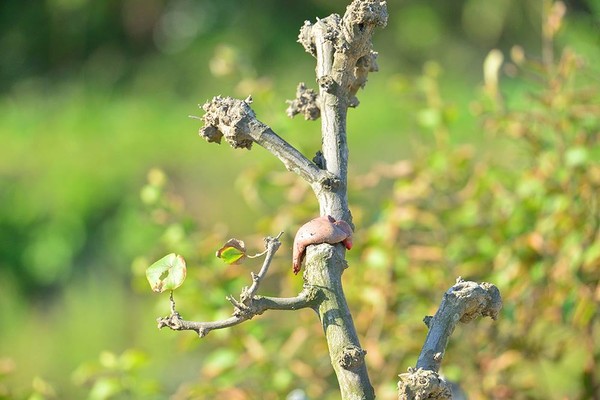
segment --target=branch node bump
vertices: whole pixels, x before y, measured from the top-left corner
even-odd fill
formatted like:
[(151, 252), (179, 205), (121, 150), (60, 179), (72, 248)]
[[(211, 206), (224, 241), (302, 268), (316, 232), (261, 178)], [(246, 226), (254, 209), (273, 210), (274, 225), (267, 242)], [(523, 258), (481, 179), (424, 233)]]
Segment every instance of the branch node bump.
[(220, 144), (222, 139), (223, 135), (216, 127), (208, 125), (207, 125), (199, 129), (199, 135), (204, 138), (207, 142)]
[(318, 56), (317, 55), (316, 47), (314, 42), (312, 39), (312, 28), (313, 26), (310, 21), (305, 21), (303, 26), (301, 27), (299, 35), (297, 41), (304, 47), (305, 51), (312, 55), (314, 57)]
[(367, 354), (366, 350), (356, 346), (348, 346), (344, 348), (342, 353), (338, 361), (341, 367), (348, 370), (353, 369), (363, 364), (366, 353)]
[(335, 81), (332, 76), (328, 75), (324, 75), (324, 76), (319, 77), (317, 81), (318, 85), (326, 92), (329, 93), (333, 93), (337, 85)]
[(425, 316), (423, 319), (423, 321), (428, 328), (432, 327), (431, 326), (431, 322), (433, 318), (433, 316)]
[(321, 187), (326, 190), (329, 191), (334, 191), (338, 188), (340, 187), (341, 183), (342, 183), (340, 179), (330, 174), (327, 174), (320, 182)]
[(416, 364), (416, 368), (438, 372), (448, 342), (458, 322), (467, 323), (478, 317), (488, 316), (495, 318), (498, 314), (502, 306), (502, 301), (498, 289), (493, 285), (486, 283), (481, 284), (470, 281), (465, 281), (459, 278), (456, 283), (444, 293), (443, 299), (435, 315), (424, 319), (429, 329), (426, 339)]
[(323, 152), (320, 150), (316, 152), (316, 153), (312, 160), (319, 169), (325, 170), (326, 168), (326, 161), (324, 157)]
[(373, 0), (367, 0), (369, 1), (352, 2), (347, 8), (344, 17), (345, 22), (348, 24), (354, 25), (359, 32), (363, 33), (367, 25), (377, 27), (384, 27), (387, 25), (388, 13), (385, 1)]
[(452, 394), (450, 385), (439, 376), (437, 372), (421, 369), (409, 368), (407, 373), (400, 374), (398, 385), (399, 400), (427, 400), (431, 399), (440, 400), (452, 400)]
[(464, 302), (465, 306), (464, 313), (459, 317), (461, 323), (467, 323), (479, 317), (484, 317), (489, 316), (495, 321), (502, 307), (502, 301), (499, 291), (495, 285), (488, 283), (477, 284), (476, 282), (466, 281), (459, 278), (454, 286), (448, 290), (446, 294), (460, 302)]
[(296, 92), (296, 98), (293, 100), (287, 100), (288, 107), (286, 110), (286, 114), (291, 118), (298, 114), (303, 113), (305, 120), (317, 120), (320, 116), (320, 109), (318, 105), (318, 94), (312, 89), (306, 87), (305, 83), (301, 82), (298, 86)]

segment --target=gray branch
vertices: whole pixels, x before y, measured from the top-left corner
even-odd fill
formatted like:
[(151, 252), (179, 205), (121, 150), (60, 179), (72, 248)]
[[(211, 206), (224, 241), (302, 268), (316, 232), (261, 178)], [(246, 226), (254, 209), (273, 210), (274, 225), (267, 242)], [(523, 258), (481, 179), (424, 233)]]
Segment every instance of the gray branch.
[(386, 25), (388, 15), (385, 1), (371, 0), (355, 0), (348, 7), (343, 17), (333, 14), (312, 24), (307, 21), (301, 29), (298, 41), (303, 45), (305, 49), (317, 59), (316, 72), (316, 80), (319, 86), (319, 107), (321, 115), (323, 155), (327, 168), (339, 181), (340, 185), (329, 190), (316, 191), (321, 208), (320, 215), (330, 215), (337, 219), (342, 219), (351, 224), (352, 220), (347, 201), (347, 175), (348, 153), (346, 126), (347, 108), (358, 104), (355, 94), (357, 90), (365, 85), (367, 73), (376, 69), (371, 41), (373, 30)]
[(488, 316), (495, 320), (502, 306), (502, 300), (497, 287), (489, 283), (480, 284), (458, 278), (456, 284), (445, 293), (441, 304), (434, 317), (425, 317), (424, 322), (429, 326), (429, 331), (417, 362), (416, 368), (409, 368), (408, 373), (401, 374), (398, 385), (399, 391), (399, 399), (403, 400), (434, 399), (452, 399), (450, 387), (438, 374), (448, 341), (458, 322), (467, 323), (479, 317), (484, 317)]
[(298, 296), (290, 298), (284, 298), (257, 296), (256, 293), (263, 278), (265, 277), (274, 255), (281, 245), (279, 239), (283, 233), (282, 231), (277, 237), (265, 237), (266, 256), (259, 274), (252, 273), (253, 284), (249, 287), (244, 287), (241, 292), (239, 301), (231, 296), (226, 297), (235, 308), (232, 316), (223, 320), (203, 322), (184, 320), (175, 308), (175, 303), (171, 294), (171, 315), (157, 319), (158, 328), (168, 327), (173, 330), (192, 330), (197, 332), (200, 337), (206, 336), (211, 330), (227, 328), (241, 323), (261, 314), (267, 310), (294, 310), (314, 306), (319, 298), (317, 290), (307, 286)]
[(228, 328), (234, 326), (251, 319), (255, 316), (263, 313), (268, 310), (296, 310), (304, 308), (313, 307), (319, 299), (318, 290), (311, 288), (305, 288), (297, 297), (283, 298), (260, 296), (253, 296), (246, 306), (239, 302), (232, 316), (224, 320), (201, 322), (184, 320), (177, 311), (166, 317), (162, 317), (157, 320), (158, 328), (168, 327), (173, 330), (191, 330), (196, 332), (201, 338), (205, 336), (212, 330)]
[[(298, 98), (290, 103), (289, 113), (301, 113), (312, 118), (320, 111), (322, 135), (322, 150), (317, 157), (319, 165), (309, 160), (272, 131), (269, 127), (257, 120), (250, 106), (251, 98), (244, 101), (228, 98), (216, 97), (202, 107), (206, 113), (202, 118), (205, 125), (200, 131), (200, 135), (210, 142), (220, 142), (223, 137), (234, 148), (250, 148), (255, 141), (279, 158), (288, 169), (296, 173), (310, 183), (319, 202), (320, 215), (328, 215), (353, 225), (347, 195), (348, 149), (346, 131), (346, 119), (348, 107), (357, 105), (356, 92), (365, 85), (368, 72), (376, 70), (371, 40), (374, 29), (387, 25), (387, 2), (378, 0), (353, 0), (343, 17), (334, 14), (313, 24), (307, 21), (300, 31), (299, 40), (306, 50), (316, 58), (316, 80), (319, 87), (319, 94), (300, 88)], [(341, 274), (347, 266), (342, 245), (321, 244), (308, 247), (304, 277), (305, 289), (296, 298), (280, 299), (256, 296), (251, 289), (244, 289), (239, 301), (229, 297), (235, 309), (233, 316), (222, 321), (210, 322), (186, 322), (174, 311), (171, 316), (159, 320), (159, 326), (168, 326), (172, 329), (192, 329), (203, 337), (211, 330), (232, 326), (251, 318), (267, 309), (292, 309), (311, 307), (317, 311), (325, 333), (331, 359), (341, 390), (341, 398), (345, 400), (369, 400), (376, 397), (369, 379), (364, 358), (366, 353), (361, 347), (342, 287)]]
[(342, 288), (342, 272), (349, 266), (344, 258), (344, 248), (342, 244), (331, 245), (326, 243), (317, 245), (312, 245), (307, 248), (306, 263), (304, 274), (304, 281), (315, 287), (321, 288), (323, 295), (316, 308), (326, 337), (331, 361), (339, 383), (341, 392), (341, 398), (345, 400), (366, 400), (375, 398), (375, 393), (370, 381), (366, 367), (365, 358), (367, 352), (361, 347), (351, 314)]
[(259, 287), (260, 283), (265, 276), (276, 252), (279, 248), (281, 244), (279, 240), (283, 234), (281, 231), (276, 238), (269, 237), (265, 238), (265, 245), (267, 252), (265, 259), (261, 268), (258, 274), (251, 273), (253, 282), (250, 288), (244, 287), (240, 296), (240, 301), (244, 304), (248, 301), (252, 301)]
[[(346, 125), (347, 108), (358, 104), (354, 94), (366, 81), (366, 73), (374, 69), (372, 61), (371, 40), (374, 29), (385, 25), (387, 21), (387, 10), (385, 1), (373, 0), (354, 0), (348, 7), (343, 17), (333, 14), (312, 24), (306, 21), (300, 32), (299, 41), (309, 53), (316, 58), (316, 81), (319, 86), (319, 94), (314, 98), (320, 111), (322, 136), (322, 150), (318, 155), (318, 163), (336, 178), (337, 185), (313, 187), (320, 205), (320, 215), (329, 215), (338, 220), (343, 220), (352, 225), (352, 219), (348, 204), (347, 191), (348, 152)], [(342, 245), (321, 244), (308, 246), (304, 278), (307, 285), (322, 288), (325, 296), (316, 309), (323, 326), (331, 359), (341, 390), (341, 398), (345, 400), (369, 400), (375, 397), (364, 360), (366, 353), (362, 348), (345, 297), (341, 281), (342, 272), (347, 266)]]
[(221, 143), (223, 137), (234, 148), (243, 148), (250, 149), (254, 141), (273, 154), (284, 164), (287, 169), (296, 173), (314, 187), (328, 187), (335, 186), (335, 177), (326, 171), (319, 168), (315, 164), (273, 131), (270, 127), (258, 120), (250, 106), (252, 99), (240, 100), (229, 97), (216, 96), (201, 107), (205, 112), (204, 117), (200, 118), (205, 124), (198, 133), (209, 142)]

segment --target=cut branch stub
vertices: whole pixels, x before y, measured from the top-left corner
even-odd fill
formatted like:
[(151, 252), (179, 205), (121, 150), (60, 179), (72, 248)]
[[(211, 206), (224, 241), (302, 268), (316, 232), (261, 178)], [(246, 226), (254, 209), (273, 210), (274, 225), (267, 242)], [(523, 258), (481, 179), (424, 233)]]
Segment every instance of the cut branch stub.
[(335, 186), (338, 179), (327, 171), (321, 169), (278, 135), (265, 124), (258, 120), (250, 106), (252, 101), (249, 96), (245, 101), (228, 97), (216, 96), (210, 101), (203, 105), (202, 109), (207, 113), (201, 118), (192, 116), (192, 118), (201, 119), (206, 125), (198, 132), (207, 141), (220, 143), (223, 136), (233, 148), (251, 148), (254, 141), (280, 159), (287, 169), (296, 173), (312, 185), (315, 192)]
[(386, 2), (377, 0), (366, 0), (364, 1), (353, 1), (347, 8), (343, 19), (345, 29), (344, 33), (347, 41), (352, 42), (355, 36), (363, 35), (367, 26), (376, 27), (386, 27), (388, 16)]
[(250, 106), (252, 101), (250, 97), (245, 100), (240, 100), (227, 97), (216, 96), (210, 101), (204, 104), (201, 108), (206, 112), (202, 119), (205, 125), (200, 129), (199, 134), (209, 142), (213, 142), (220, 143), (222, 136), (234, 148), (244, 148), (251, 149), (253, 141), (252, 137), (246, 132), (250, 131), (249, 124), (256, 120), (255, 114)]
[(455, 296), (459, 302), (464, 302), (465, 306), (463, 314), (459, 321), (463, 323), (468, 323), (479, 317), (490, 317), (495, 321), (502, 307), (502, 300), (499, 291), (495, 285), (486, 282), (479, 284), (469, 281), (465, 281), (458, 277), (456, 284), (447, 292), (446, 296)]
[(496, 319), (502, 307), (502, 301), (500, 293), (495, 285), (488, 283), (478, 283), (470, 281), (465, 281), (459, 277), (456, 282), (445, 294), (438, 310), (433, 317), (426, 317), (424, 321), (429, 329), (426, 339), (416, 364), (416, 368), (409, 368), (407, 373), (401, 374), (398, 386), (400, 400), (431, 399), (451, 399), (450, 386), (440, 378), (438, 374), (448, 341), (458, 322), (467, 323), (478, 317), (483, 317), (487, 316)]
[(358, 91), (366, 85), (367, 79), (369, 72), (378, 72), (378, 66), (376, 60), (378, 53), (371, 50), (368, 55), (363, 56), (358, 59), (354, 71), (354, 79), (350, 86), (350, 98), (349, 107), (357, 107), (359, 102), (355, 95)]
[(354, 1), (348, 6), (345, 14), (342, 20), (343, 40), (349, 44), (348, 49), (356, 60), (352, 80), (349, 84), (349, 107), (355, 107), (359, 104), (355, 96), (358, 90), (364, 87), (367, 81), (367, 76), (369, 72), (375, 72), (379, 70), (376, 61), (377, 53), (372, 50), (371, 31), (377, 27), (386, 27), (388, 17), (386, 1), (368, 0), (370, 1)]
[(481, 283), (466, 281), (459, 277), (454, 285), (444, 294), (443, 299), (437, 312), (428, 322), (429, 331), (417, 362), (416, 367), (428, 370), (439, 371), (447, 343), (458, 322), (467, 323), (479, 317), (484, 317), (488, 316), (495, 320), (502, 307), (502, 300), (497, 287), (489, 283)]
[(307, 52), (317, 58), (317, 80), (322, 90), (344, 99), (348, 107), (356, 107), (359, 102), (355, 95), (357, 91), (365, 85), (368, 73), (378, 70), (375, 60), (377, 53), (372, 51), (372, 31), (378, 27), (386, 27), (388, 16), (386, 2), (378, 0), (355, 0), (347, 8), (343, 17), (333, 14), (314, 23), (307, 21), (301, 29), (298, 39)]
[(296, 98), (293, 100), (288, 100), (287, 102), (289, 106), (286, 110), (287, 115), (291, 118), (298, 114), (303, 113), (305, 120), (317, 120), (320, 116), (320, 109), (318, 105), (318, 94), (312, 89), (306, 87), (305, 83), (301, 82), (298, 86), (296, 92)]
[(314, 24), (306, 20), (300, 31), (298, 42), (302, 44), (306, 51), (317, 58), (317, 47), (314, 30), (318, 24), (325, 31), (321, 35), (323, 39), (333, 43), (337, 52), (344, 53), (349, 51), (356, 55), (356, 59), (370, 55), (372, 30), (377, 27), (385, 27), (388, 19), (387, 6), (386, 1), (372, 0), (365, 0), (361, 1), (353, 1), (347, 8), (342, 19), (338, 14), (333, 14), (326, 18), (319, 20)]
[(301, 27), (297, 42), (301, 44), (307, 52), (316, 58), (317, 54), (316, 51), (316, 47), (314, 42), (312, 39), (312, 23), (309, 21), (305, 21), (303, 26)]

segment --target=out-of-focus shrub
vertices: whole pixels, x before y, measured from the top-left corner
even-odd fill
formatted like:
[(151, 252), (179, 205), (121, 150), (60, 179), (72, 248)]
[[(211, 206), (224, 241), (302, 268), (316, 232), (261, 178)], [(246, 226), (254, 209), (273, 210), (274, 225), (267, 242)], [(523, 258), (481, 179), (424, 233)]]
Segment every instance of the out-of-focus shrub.
[[(350, 275), (353, 304), (361, 309), (356, 318), (367, 339), (368, 361), (380, 374), (375, 375), (376, 385), (384, 385), (394, 370), (412, 365), (427, 331), (418, 318), (435, 311), (434, 305), (457, 276), (495, 283), (503, 294), (504, 308), (500, 319), (493, 323), (483, 321), (457, 329), (449, 347), (442, 369), (453, 380), (459, 381), (472, 398), (491, 399), (558, 398), (590, 398), (598, 392), (600, 364), (600, 323), (598, 309), (600, 294), (600, 90), (597, 79), (590, 83), (591, 67), (569, 49), (565, 49), (554, 64), (527, 59), (518, 48), (513, 49), (513, 60), (503, 66), (529, 89), (506, 93), (489, 78), (481, 101), (472, 104), (473, 111), (482, 117), (482, 132), (489, 145), (480, 149), (450, 145), (446, 103), (436, 95), (436, 68), (427, 68), (421, 83), (427, 104), (420, 116), (424, 126), (433, 132), (437, 142), (414, 161), (397, 163), (386, 171), (397, 176), (390, 197), (382, 206), (378, 220), (369, 227), (358, 253), (362, 255)], [(503, 62), (497, 50), (489, 55), (498, 59), (491, 78)], [(369, 175), (358, 182), (364, 188), (376, 181)]]

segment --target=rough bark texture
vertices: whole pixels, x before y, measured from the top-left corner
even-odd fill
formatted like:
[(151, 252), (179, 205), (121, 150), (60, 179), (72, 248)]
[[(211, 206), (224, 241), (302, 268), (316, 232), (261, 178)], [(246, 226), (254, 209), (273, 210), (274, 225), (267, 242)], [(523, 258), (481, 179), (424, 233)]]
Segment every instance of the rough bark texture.
[(307, 21), (300, 31), (299, 41), (309, 53), (317, 58), (316, 79), (319, 86), (322, 136), (322, 152), (325, 168), (336, 177), (338, 185), (332, 186), (330, 190), (316, 191), (320, 206), (320, 215), (332, 215), (337, 220), (345, 220), (352, 226), (352, 219), (347, 200), (347, 180), (348, 152), (346, 125), (348, 107), (357, 105), (355, 98), (356, 91), (366, 83), (366, 74), (374, 64), (369, 62), (369, 68), (364, 68), (364, 59), (372, 60), (373, 55), (371, 39), (375, 27), (384, 27), (387, 22), (387, 7), (385, 1), (361, 1), (355, 0), (348, 7), (343, 17), (334, 14), (313, 24)]
[(502, 300), (498, 289), (493, 284), (467, 281), (458, 278), (456, 284), (449, 289), (445, 294), (438, 310), (433, 317), (429, 316), (424, 319), (429, 331), (417, 362), (416, 368), (409, 368), (408, 372), (400, 375), (400, 379), (398, 383), (399, 400), (437, 399), (441, 400), (452, 399), (452, 392), (449, 384), (442, 379), (438, 374), (450, 336), (459, 322), (467, 323), (479, 317), (484, 317), (488, 316), (495, 320), (502, 307)]
[[(343, 18), (336, 14), (317, 21), (314, 25), (307, 21), (300, 31), (299, 40), (306, 50), (316, 58), (316, 80), (319, 87), (319, 106), (321, 118), (322, 142), (320, 165), (335, 177), (335, 184), (328, 187), (313, 187), (319, 202), (321, 216), (329, 215), (336, 219), (345, 221), (352, 227), (352, 218), (348, 203), (347, 192), (348, 152), (346, 124), (348, 107), (357, 105), (356, 91), (366, 83), (366, 73), (371, 68), (364, 68), (364, 59), (372, 60), (371, 39), (374, 28), (386, 26), (387, 20), (387, 10), (385, 1), (355, 0), (348, 6)], [(364, 359), (366, 352), (361, 348), (351, 315), (348, 309), (341, 283), (341, 275), (347, 264), (344, 258), (344, 246), (323, 244), (316, 246), (309, 246), (304, 277), (306, 283), (312, 287), (319, 287), (325, 293), (316, 310), (321, 320), (328, 344), (331, 360), (340, 385), (342, 400), (373, 399), (375, 395), (369, 379)]]
[(347, 264), (344, 258), (344, 247), (341, 243), (336, 245), (322, 244), (310, 246), (307, 253), (306, 266), (304, 276), (305, 282), (310, 282), (311, 286), (320, 288), (321, 294), (321, 300), (314, 308), (319, 315), (326, 338), (332, 364), (337, 376), (341, 392), (341, 398), (345, 400), (375, 399), (374, 389), (370, 383), (364, 359), (366, 351), (361, 348), (351, 315), (343, 291), (341, 280), (341, 276)]

